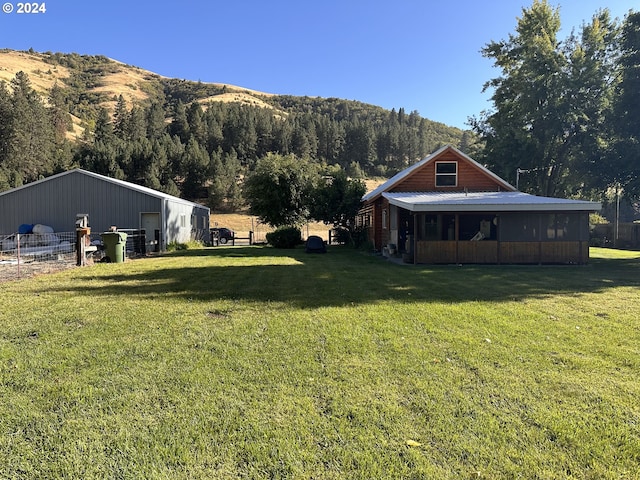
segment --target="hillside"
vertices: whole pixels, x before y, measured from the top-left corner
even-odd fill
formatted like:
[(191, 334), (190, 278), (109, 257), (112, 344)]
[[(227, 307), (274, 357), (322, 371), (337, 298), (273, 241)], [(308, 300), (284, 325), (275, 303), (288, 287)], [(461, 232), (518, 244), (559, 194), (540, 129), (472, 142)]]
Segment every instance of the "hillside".
[(230, 208), (244, 204), (238, 180), (251, 171), (258, 160), (268, 154), (292, 155), (327, 168), (341, 168), (353, 177), (388, 177), (448, 143), (466, 150), (473, 144), (472, 134), (422, 117), (416, 112), (389, 110), (354, 100), (270, 94), (235, 86), (170, 78), (102, 56), (26, 51), (0, 50), (0, 80), (7, 88), (0, 89), (0, 125), (7, 148), (0, 145), (0, 191), (70, 168), (77, 167), (140, 184), (186, 198)]
[[(46, 99), (54, 85), (68, 90), (70, 100), (77, 100), (76, 104), (70, 104), (69, 113), (74, 116), (74, 123), (79, 123), (96, 117), (96, 109), (102, 105), (112, 112), (118, 99), (121, 95), (130, 107), (135, 104), (148, 104), (154, 101), (168, 102), (180, 100), (184, 103), (196, 101), (204, 105), (210, 102), (237, 103), (243, 105), (274, 109), (280, 114), (285, 114), (289, 110), (306, 110), (309, 105), (316, 111), (327, 113), (329, 106), (339, 102), (357, 109), (368, 108), (378, 109), (381, 113), (386, 111), (382, 108), (355, 101), (276, 95), (231, 85), (199, 82), (168, 78), (136, 66), (128, 65), (107, 57), (70, 54), (2, 49), (0, 53), (0, 80), (9, 83), (20, 70), (28, 75), (34, 89)], [(437, 122), (433, 122), (449, 140), (459, 138), (463, 131)]]
[(0, 80), (9, 83), (20, 70), (28, 75), (35, 90), (46, 98), (55, 84), (62, 88), (81, 90), (84, 98), (91, 99), (91, 104), (106, 107), (112, 112), (118, 98), (121, 94), (128, 105), (143, 104), (164, 99), (165, 94), (171, 99), (179, 99), (187, 103), (196, 100), (202, 103), (207, 103), (211, 101), (232, 102), (268, 108), (275, 108), (263, 100), (273, 95), (239, 87), (214, 83), (191, 82), (184, 80), (170, 79), (144, 69), (101, 56), (88, 56), (75, 54), (45, 53), (18, 51), (3, 49), (0, 53)]

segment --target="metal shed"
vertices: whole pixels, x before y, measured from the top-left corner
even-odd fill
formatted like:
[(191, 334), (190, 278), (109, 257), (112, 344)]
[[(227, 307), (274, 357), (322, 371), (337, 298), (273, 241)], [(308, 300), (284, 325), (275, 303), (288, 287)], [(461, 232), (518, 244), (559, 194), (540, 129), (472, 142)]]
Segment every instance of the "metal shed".
[(75, 231), (76, 214), (81, 213), (88, 214), (92, 232), (106, 232), (112, 225), (122, 229), (144, 229), (149, 239), (151, 232), (158, 232), (159, 250), (165, 250), (168, 243), (207, 239), (209, 228), (209, 208), (198, 204), (145, 187), (80, 169), (74, 169), (10, 190), (0, 193), (0, 234), (9, 234), (17, 231), (21, 224), (42, 224), (50, 226), (57, 232)]

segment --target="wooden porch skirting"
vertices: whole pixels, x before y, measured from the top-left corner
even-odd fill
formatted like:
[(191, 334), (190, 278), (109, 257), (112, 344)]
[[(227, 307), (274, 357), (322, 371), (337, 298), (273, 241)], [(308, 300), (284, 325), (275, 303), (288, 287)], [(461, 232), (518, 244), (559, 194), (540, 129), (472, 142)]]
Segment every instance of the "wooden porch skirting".
[(435, 264), (573, 264), (587, 264), (589, 256), (589, 243), (585, 241), (569, 241), (561, 242), (557, 241), (535, 242), (508, 242), (484, 240), (480, 241), (417, 241), (415, 259), (416, 263)]

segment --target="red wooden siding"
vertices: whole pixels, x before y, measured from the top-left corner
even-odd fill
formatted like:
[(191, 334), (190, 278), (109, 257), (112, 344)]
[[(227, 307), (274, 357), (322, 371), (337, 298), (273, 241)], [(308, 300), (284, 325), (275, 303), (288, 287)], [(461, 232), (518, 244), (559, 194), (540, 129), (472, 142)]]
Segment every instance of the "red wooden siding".
[[(463, 158), (451, 151), (447, 151), (432, 161), (431, 161), (406, 178), (399, 184), (390, 189), (391, 192), (441, 191), (462, 191), (466, 189), (469, 191), (486, 191), (505, 190), (496, 180)], [(458, 163), (457, 180), (457, 186), (445, 187), (436, 187), (435, 182), (435, 166), (436, 162), (448, 162), (453, 161)]]

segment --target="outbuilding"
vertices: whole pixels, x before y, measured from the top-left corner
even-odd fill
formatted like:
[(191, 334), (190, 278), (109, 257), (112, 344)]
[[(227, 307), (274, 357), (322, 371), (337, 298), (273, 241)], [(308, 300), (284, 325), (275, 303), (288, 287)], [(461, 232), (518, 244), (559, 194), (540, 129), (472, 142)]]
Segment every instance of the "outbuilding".
[(165, 250), (168, 243), (175, 242), (182, 243), (192, 240), (207, 240), (209, 229), (209, 208), (156, 190), (80, 169), (74, 169), (0, 193), (0, 234), (9, 234), (17, 232), (20, 225), (29, 224), (42, 224), (52, 227), (55, 232), (75, 232), (77, 214), (88, 214), (89, 225), (94, 233), (105, 232), (111, 228), (145, 230), (148, 243), (153, 243), (157, 250)]
[(376, 249), (400, 252), (407, 262), (431, 264), (446, 263), (503, 264), (585, 264), (589, 257), (589, 213), (600, 210), (600, 203), (582, 200), (535, 196), (520, 192), (507, 182), (454, 147), (445, 146), (419, 162), (402, 171), (363, 197), (363, 206), (358, 217), (361, 226), (365, 228)]

